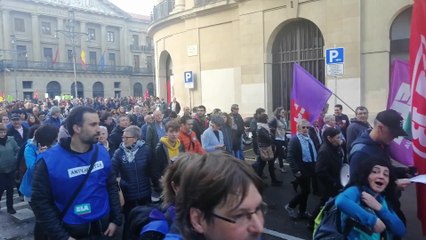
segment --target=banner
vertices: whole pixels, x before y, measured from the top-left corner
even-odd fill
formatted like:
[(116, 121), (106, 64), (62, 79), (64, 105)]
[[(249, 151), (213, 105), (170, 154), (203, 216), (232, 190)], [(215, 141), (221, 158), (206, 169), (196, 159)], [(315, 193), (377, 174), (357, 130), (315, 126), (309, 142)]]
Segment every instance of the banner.
[(297, 131), (296, 127), (297, 123), (300, 119), (306, 119), (312, 123), (319, 117), (325, 104), (326, 104), (332, 93), (329, 89), (328, 89), (319, 81), (307, 71), (297, 63), (294, 63), (293, 74), (293, 83), (291, 95), (291, 104), (290, 108), (291, 114), (290, 113), (291, 122), (291, 133), (295, 135)]
[[(410, 113), (411, 103), (410, 74), (410, 67), (408, 61), (398, 60), (393, 60), (392, 64), (391, 73), (390, 87), (387, 104), (387, 109), (392, 109), (396, 111), (401, 114), (405, 121), (412, 119), (408, 117)], [(412, 147), (412, 142), (404, 137), (400, 137), (395, 139), (390, 145), (390, 153), (393, 158), (404, 165), (411, 166), (413, 165)]]
[(52, 59), (52, 63), (53, 65), (57, 63), (59, 56), (59, 48), (57, 48), (55, 54), (54, 58)]
[(104, 59), (105, 52), (104, 52), (101, 57), (99, 63), (99, 68), (102, 72), (104, 70), (106, 65), (105, 62), (105, 57)]
[(37, 88), (34, 92), (33, 97), (35, 99), (39, 99), (39, 96)]
[[(411, 110), (413, 145), (413, 154), (415, 166), (417, 167), (419, 174), (426, 174), (426, 136), (425, 132), (426, 126), (426, 23), (426, 1), (422, 0), (415, 0), (413, 6), (411, 29), (410, 36), (410, 62), (411, 84), (412, 107)], [(417, 184), (417, 201), (418, 217), (421, 222), (423, 235), (426, 235), (426, 206), (425, 202), (426, 196), (426, 184)]]
[(144, 99), (145, 101), (149, 99), (150, 95), (149, 91), (147, 88), (144, 95)]

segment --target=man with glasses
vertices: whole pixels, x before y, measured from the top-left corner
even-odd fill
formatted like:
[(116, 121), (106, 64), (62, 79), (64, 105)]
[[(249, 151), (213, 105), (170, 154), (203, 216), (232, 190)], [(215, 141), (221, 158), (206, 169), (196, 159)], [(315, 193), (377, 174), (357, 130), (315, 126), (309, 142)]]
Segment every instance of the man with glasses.
[(187, 155), (182, 157), (187, 157), (195, 159), (185, 169), (185, 174), (182, 175), (179, 187), (176, 197), (176, 205), (177, 213), (175, 221), (176, 229), (172, 229), (172, 233), (167, 234), (166, 239), (187, 239), (198, 239), (221, 240), (225, 239), (240, 240), (258, 240), (261, 236), (264, 226), (264, 215), (267, 208), (262, 199), (262, 194), (264, 186), (262, 181), (246, 163), (228, 155), (220, 153), (210, 153), (205, 155)]
[(153, 120), (154, 120), (152, 124), (148, 126), (146, 134), (146, 142), (149, 146), (151, 150), (151, 153), (154, 153), (155, 148), (159, 142), (161, 137), (164, 137), (166, 134), (166, 129), (164, 124), (162, 120), (163, 120), (163, 114), (161, 111), (157, 110), (153, 112)]
[(355, 109), (356, 118), (352, 119), (350, 124), (348, 128), (347, 129), (347, 140), (346, 138), (347, 144), (346, 142), (347, 152), (349, 153), (351, 149), (351, 145), (355, 139), (359, 137), (361, 133), (371, 128), (370, 124), (368, 122), (368, 110), (365, 106), (360, 106)]

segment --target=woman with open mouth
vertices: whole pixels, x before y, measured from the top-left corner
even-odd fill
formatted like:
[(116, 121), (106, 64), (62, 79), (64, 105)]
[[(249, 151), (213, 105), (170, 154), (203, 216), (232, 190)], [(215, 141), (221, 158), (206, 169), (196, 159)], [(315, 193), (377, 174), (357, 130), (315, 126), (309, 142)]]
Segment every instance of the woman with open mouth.
[(385, 240), (400, 239), (406, 232), (406, 228), (402, 221), (397, 215), (393, 209), (396, 201), (395, 188), (395, 180), (390, 171), (390, 167), (386, 161), (375, 158), (370, 158), (366, 163), (357, 177), (353, 178), (344, 191), (337, 196), (335, 203), (337, 208), (341, 210), (342, 229), (349, 229), (347, 239), (358, 239), (362, 240), (367, 239), (372, 240), (387, 239)]

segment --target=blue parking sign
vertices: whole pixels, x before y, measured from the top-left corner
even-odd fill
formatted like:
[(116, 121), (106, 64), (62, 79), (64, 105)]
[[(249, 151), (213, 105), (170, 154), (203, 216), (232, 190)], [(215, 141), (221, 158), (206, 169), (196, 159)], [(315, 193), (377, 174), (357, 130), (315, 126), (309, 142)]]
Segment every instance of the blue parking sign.
[(326, 49), (326, 64), (343, 64), (344, 62), (344, 48), (334, 48), (330, 49)]

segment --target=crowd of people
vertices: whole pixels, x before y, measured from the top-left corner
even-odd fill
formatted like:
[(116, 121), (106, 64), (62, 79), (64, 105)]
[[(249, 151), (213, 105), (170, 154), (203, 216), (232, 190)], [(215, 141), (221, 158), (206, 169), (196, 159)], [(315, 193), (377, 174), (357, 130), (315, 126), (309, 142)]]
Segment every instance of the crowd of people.
[[(335, 105), (334, 114), (327, 114), (325, 109), (319, 119), (311, 123), (301, 118), (297, 124), (297, 132), (293, 137), (289, 133), (288, 112), (280, 106), (269, 117), (263, 108), (257, 108), (252, 118), (245, 122), (239, 112), (239, 104), (231, 104), (229, 113), (218, 109), (207, 115), (205, 106), (201, 105), (194, 108), (184, 107), (174, 98), (169, 104), (158, 98), (116, 98), (77, 99), (64, 101), (50, 100), (35, 102), (4, 102), (0, 110), (0, 197), (6, 191), (7, 213), (14, 214), (12, 189), (16, 186), (22, 198), (30, 203), (36, 217), (34, 233), (35, 239), (99, 239), (116, 235), (118, 227), (123, 224), (121, 239), (140, 239), (147, 229), (135, 230), (130, 221), (133, 209), (161, 202), (164, 210), (173, 207), (172, 225), (163, 234), (166, 239), (259, 239), (263, 231), (264, 215), (267, 208), (262, 199), (262, 192), (266, 184), (264, 169), (267, 164), (271, 186), (282, 186), (276, 175), (276, 170), (285, 173), (290, 170), (296, 179), (292, 183), (296, 194), (284, 208), (291, 219), (308, 219), (308, 228), (313, 228), (315, 218), (329, 198), (337, 197), (336, 204), (343, 212), (343, 219), (354, 219), (371, 231), (354, 227), (348, 233), (349, 239), (399, 239), (405, 234), (405, 218), (399, 203), (400, 190), (409, 185), (408, 177), (416, 173), (414, 167), (393, 167), (386, 146), (396, 137), (406, 135), (402, 128), (402, 117), (392, 109), (379, 112), (372, 127), (368, 122), (368, 109), (362, 106), (356, 108), (354, 120), (342, 113), (342, 105)], [(251, 167), (245, 162), (243, 138), (246, 131), (251, 131), (253, 151), (257, 157)], [(351, 172), (348, 186), (343, 186), (340, 180), (340, 170), (344, 163), (349, 163)], [(313, 212), (309, 212), (307, 204), (311, 192), (321, 197)], [(272, 149), (271, 157), (265, 158), (264, 149)], [(286, 169), (285, 161), (289, 163), (291, 169)]]

